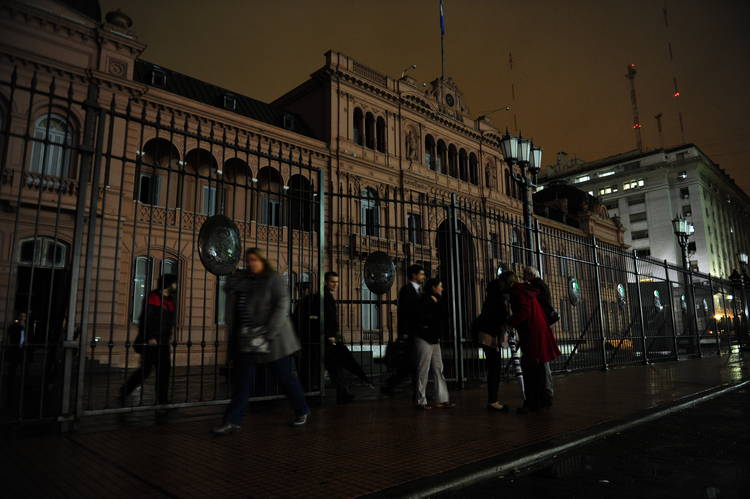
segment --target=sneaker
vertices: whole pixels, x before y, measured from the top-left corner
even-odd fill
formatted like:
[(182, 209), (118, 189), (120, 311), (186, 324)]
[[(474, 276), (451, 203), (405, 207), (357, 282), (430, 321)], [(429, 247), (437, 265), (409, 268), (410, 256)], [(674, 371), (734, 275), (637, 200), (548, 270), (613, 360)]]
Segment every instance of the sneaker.
[(215, 435), (226, 435), (239, 432), (241, 426), (229, 423), (226, 423), (218, 427), (213, 428), (212, 433)]
[(297, 415), (291, 424), (291, 426), (295, 427), (299, 427), (305, 425), (307, 422), (310, 414), (310, 410), (308, 412), (302, 415), (298, 416)]

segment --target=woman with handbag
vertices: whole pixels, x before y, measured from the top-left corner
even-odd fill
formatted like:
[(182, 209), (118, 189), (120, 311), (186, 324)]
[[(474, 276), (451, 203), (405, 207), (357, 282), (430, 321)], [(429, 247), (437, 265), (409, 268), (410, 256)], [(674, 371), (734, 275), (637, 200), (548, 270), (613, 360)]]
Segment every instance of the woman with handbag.
[(275, 373), (290, 402), (295, 414), (292, 426), (301, 426), (306, 423), (310, 413), (300, 381), (292, 371), (294, 353), (302, 348), (294, 332), (289, 315), (289, 302), (285, 284), (258, 248), (250, 248), (245, 253), (246, 269), (236, 271), (228, 280), (226, 286), (228, 328), (235, 352), (235, 386), (233, 396), (226, 410), (223, 424), (212, 431), (218, 435), (238, 432), (246, 411), (251, 390), (255, 383), (255, 376), (258, 364), (266, 364)]
[(506, 345), (508, 340), (507, 322), (510, 317), (510, 292), (513, 285), (519, 281), (515, 273), (508, 271), (492, 281), (488, 287), (486, 297), (476, 324), (478, 340), (485, 354), (487, 369), (488, 397), (487, 409), (491, 411), (507, 412), (510, 407), (506, 404), (502, 404), (499, 400), (498, 395), (502, 362), (500, 349)]

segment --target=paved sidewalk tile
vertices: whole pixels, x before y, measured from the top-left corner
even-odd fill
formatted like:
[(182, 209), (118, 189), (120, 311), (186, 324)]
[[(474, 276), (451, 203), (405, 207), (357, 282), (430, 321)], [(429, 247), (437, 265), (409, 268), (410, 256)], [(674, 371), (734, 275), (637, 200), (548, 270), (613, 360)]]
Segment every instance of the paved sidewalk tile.
[[(441, 473), (614, 420), (619, 420), (719, 386), (750, 378), (750, 363), (740, 358), (724, 356), (619, 369), (606, 372), (583, 372), (556, 378), (555, 406), (549, 410), (527, 415), (492, 413), (485, 410), (485, 387), (451, 393), (457, 408), (417, 412), (408, 400), (378, 400), (315, 410), (307, 427), (289, 428), (290, 411), (282, 406), (255, 412), (251, 409), (240, 434), (215, 439), (210, 433), (211, 426), (219, 422), (197, 421), (59, 437), (20, 440), (5, 450), (0, 458), (1, 483), (9, 484), (10, 498), (43, 495), (47, 497), (157, 497), (165, 495), (185, 497), (350, 497), (373, 493)], [(503, 385), (503, 400), (517, 407), (520, 402), (516, 384)]]

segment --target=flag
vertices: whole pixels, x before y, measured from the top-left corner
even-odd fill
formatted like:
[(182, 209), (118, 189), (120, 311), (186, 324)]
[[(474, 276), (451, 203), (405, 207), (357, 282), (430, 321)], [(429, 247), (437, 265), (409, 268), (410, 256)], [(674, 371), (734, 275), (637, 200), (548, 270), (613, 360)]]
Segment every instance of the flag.
[(444, 4), (443, 0), (440, 0), (440, 21), (441, 35), (445, 35), (445, 29), (444, 10)]

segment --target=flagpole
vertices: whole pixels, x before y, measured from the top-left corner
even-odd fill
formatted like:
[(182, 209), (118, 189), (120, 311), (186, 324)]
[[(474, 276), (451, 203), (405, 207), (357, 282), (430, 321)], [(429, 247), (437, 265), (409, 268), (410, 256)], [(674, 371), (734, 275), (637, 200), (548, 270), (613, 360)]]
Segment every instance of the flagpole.
[(440, 52), (441, 60), (441, 82), (445, 77), (445, 71), (444, 48), (445, 22), (444, 21), (444, 7), (443, 0), (439, 0), (440, 23), (441, 33), (441, 54)]

